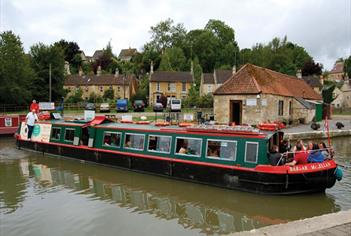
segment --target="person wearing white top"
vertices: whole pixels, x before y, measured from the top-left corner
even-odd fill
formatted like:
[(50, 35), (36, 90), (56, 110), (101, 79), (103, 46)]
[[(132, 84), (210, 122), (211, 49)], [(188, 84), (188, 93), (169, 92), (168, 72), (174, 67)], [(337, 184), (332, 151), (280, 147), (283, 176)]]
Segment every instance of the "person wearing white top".
[(31, 139), (32, 134), (33, 132), (35, 121), (38, 121), (38, 118), (35, 112), (37, 111), (34, 108), (32, 111), (28, 113), (26, 117), (26, 121), (25, 123), (28, 127), (28, 134), (27, 138), (30, 139)]

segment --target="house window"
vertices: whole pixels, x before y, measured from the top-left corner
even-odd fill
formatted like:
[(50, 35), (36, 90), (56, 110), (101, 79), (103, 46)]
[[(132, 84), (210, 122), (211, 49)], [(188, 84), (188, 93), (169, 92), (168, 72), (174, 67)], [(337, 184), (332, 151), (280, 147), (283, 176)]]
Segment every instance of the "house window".
[(52, 133), (51, 138), (56, 140), (60, 140), (61, 128), (57, 128), (56, 127), (52, 128)]
[(253, 163), (257, 163), (258, 155), (258, 143), (256, 142), (246, 142), (245, 157), (245, 162)]
[(121, 139), (121, 133), (115, 132), (104, 132), (104, 136), (103, 143), (104, 146), (119, 147), (120, 147)]
[(175, 92), (176, 90), (176, 88), (175, 83), (169, 82), (168, 85), (168, 91)]
[(157, 82), (156, 85), (156, 91), (160, 91), (160, 82)]
[(118, 92), (120, 92), (120, 86), (118, 86), (117, 89)]
[(87, 85), (85, 88), (86, 93), (87, 91), (88, 93), (89, 88)]
[(145, 149), (144, 148), (144, 141), (145, 135), (139, 134), (125, 134), (125, 138), (124, 147), (128, 149), (141, 150)]
[(166, 153), (170, 153), (171, 139), (171, 137), (169, 136), (162, 136), (150, 135), (149, 138), (148, 147), (148, 151), (155, 152)]
[(212, 92), (212, 85), (208, 85), (207, 88), (207, 92), (210, 93)]
[(102, 92), (104, 91), (103, 86), (100, 86), (99, 88), (101, 93)]
[(73, 142), (74, 138), (75, 129), (67, 128), (65, 130), (64, 140), (68, 142)]
[(206, 157), (208, 158), (215, 159), (228, 160), (235, 161), (236, 159), (237, 142), (236, 141), (222, 140), (207, 140), (207, 149), (206, 153), (207, 153)]
[(184, 82), (182, 82), (182, 92), (186, 92), (186, 83)]
[(292, 115), (293, 111), (292, 106), (292, 101), (289, 101), (289, 115)]
[(201, 155), (201, 149), (202, 141), (201, 139), (193, 138), (177, 138), (176, 141), (176, 154), (180, 155), (184, 155), (191, 156), (200, 157)]
[(109, 88), (111, 91), (113, 89), (112, 85), (110, 85)]
[(281, 100), (279, 100), (278, 105), (278, 116), (283, 116), (284, 112), (283, 113), (284, 102)]

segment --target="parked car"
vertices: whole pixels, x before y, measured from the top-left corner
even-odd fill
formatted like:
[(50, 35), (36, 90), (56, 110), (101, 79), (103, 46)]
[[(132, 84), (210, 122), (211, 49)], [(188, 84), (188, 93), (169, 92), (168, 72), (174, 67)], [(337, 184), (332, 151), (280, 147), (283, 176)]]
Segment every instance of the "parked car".
[(128, 112), (128, 100), (126, 99), (118, 99), (116, 102), (116, 108), (117, 112)]
[(145, 107), (145, 104), (143, 100), (135, 100), (133, 104), (133, 110), (136, 112), (140, 111), (143, 112)]
[(153, 107), (153, 111), (156, 112), (163, 112), (163, 107), (162, 103), (155, 103)]
[(100, 112), (110, 112), (110, 107), (108, 103), (102, 103), (100, 106)]
[(169, 103), (169, 107), (171, 111), (176, 112), (182, 111), (181, 110), (181, 101), (180, 99), (176, 99), (172, 98), (174, 99), (170, 99)]
[(96, 108), (94, 103), (87, 103), (85, 106), (85, 110), (94, 110), (95, 112)]

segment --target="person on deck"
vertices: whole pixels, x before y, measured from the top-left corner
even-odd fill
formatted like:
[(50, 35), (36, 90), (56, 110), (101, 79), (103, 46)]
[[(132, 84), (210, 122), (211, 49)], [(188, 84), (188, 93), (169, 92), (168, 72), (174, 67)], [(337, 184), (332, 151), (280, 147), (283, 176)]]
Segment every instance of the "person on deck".
[(303, 149), (303, 145), (299, 142), (295, 145), (296, 149), (293, 161), (290, 162), (285, 164), (285, 165), (290, 166), (294, 166), (300, 164), (305, 164), (307, 163), (308, 153), (304, 150)]
[(320, 163), (324, 161), (324, 157), (321, 152), (319, 148), (318, 144), (313, 144), (313, 149), (309, 151), (308, 160), (306, 160), (310, 163)]
[(27, 125), (28, 129), (27, 139), (31, 139), (34, 127), (35, 121), (38, 121), (38, 117), (37, 117), (35, 109), (32, 110), (32, 111), (27, 114), (25, 122), (25, 125)]
[(279, 153), (279, 147), (277, 145), (273, 145), (272, 150), (269, 154), (268, 159), (269, 157), (270, 164), (274, 166), (281, 165), (283, 165), (283, 158), (281, 153)]
[(39, 113), (39, 104), (35, 102), (37, 101), (35, 100), (33, 100), (31, 105), (30, 106), (30, 111), (33, 111), (34, 108), (35, 112), (35, 113)]

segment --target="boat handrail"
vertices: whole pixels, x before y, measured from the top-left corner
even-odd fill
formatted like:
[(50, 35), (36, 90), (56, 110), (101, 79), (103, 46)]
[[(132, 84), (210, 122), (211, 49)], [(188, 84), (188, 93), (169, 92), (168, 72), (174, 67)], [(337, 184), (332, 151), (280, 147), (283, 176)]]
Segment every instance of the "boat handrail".
[(195, 125), (187, 127), (186, 126), (186, 130), (190, 131), (205, 132), (219, 132), (217, 131), (228, 133), (233, 133), (258, 134), (262, 134), (259, 129), (255, 128), (251, 126), (242, 126), (236, 125), (238, 126), (219, 125), (209, 125), (201, 124), (199, 125)]

